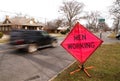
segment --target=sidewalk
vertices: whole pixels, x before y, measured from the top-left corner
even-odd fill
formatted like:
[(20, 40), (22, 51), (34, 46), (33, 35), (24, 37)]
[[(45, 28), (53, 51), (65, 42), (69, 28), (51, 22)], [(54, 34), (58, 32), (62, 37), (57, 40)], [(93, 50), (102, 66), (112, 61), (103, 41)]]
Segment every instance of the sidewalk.
[(59, 37), (63, 37), (67, 35), (58, 34), (60, 33), (54, 34), (55, 33), (50, 33), (51, 36)]

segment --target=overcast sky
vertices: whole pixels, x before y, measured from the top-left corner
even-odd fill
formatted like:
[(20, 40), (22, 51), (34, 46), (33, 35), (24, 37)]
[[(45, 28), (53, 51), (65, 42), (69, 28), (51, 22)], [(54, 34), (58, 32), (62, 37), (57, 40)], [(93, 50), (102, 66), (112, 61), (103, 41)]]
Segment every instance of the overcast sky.
[[(4, 18), (6, 14), (7, 15), (16, 15), (13, 13), (20, 13), (28, 15), (32, 17), (32, 16), (34, 17), (38, 17), (43, 21), (44, 19), (48, 20), (55, 19), (59, 17), (59, 8), (62, 4), (63, 1), (71, 1), (69, 0), (1, 0), (0, 3), (1, 3), (0, 6), (0, 20)], [(81, 2), (85, 4), (84, 11), (99, 11), (103, 12), (104, 16), (106, 16), (108, 9), (108, 8), (111, 4), (112, 6), (113, 0), (77, 0), (75, 1)]]

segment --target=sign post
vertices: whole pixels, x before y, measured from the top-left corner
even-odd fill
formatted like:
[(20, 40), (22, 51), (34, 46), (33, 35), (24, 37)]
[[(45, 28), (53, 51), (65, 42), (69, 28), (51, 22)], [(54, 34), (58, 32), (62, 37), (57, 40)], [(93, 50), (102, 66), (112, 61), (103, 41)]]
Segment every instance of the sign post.
[(79, 69), (74, 71), (69, 74), (74, 74), (74, 73), (79, 71), (82, 70), (86, 73), (88, 77), (92, 77), (91, 76), (87, 71), (87, 69), (90, 69), (94, 67), (89, 67), (85, 68), (84, 65), (84, 64), (87, 60), (93, 53), (102, 43), (103, 41), (97, 37), (89, 31), (83, 26), (78, 22), (79, 23), (76, 23), (72, 30), (70, 32), (61, 44), (61, 46), (69, 52), (74, 58), (80, 62), (79, 68), (81, 69)]

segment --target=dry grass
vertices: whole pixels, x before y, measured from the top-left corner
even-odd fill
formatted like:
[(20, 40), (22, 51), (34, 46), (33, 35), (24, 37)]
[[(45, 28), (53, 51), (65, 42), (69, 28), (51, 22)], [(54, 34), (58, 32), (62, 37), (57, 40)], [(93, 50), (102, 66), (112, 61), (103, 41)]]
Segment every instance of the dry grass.
[(2, 39), (1, 37), (0, 39), (0, 43), (5, 43), (9, 42), (9, 35), (3, 35)]

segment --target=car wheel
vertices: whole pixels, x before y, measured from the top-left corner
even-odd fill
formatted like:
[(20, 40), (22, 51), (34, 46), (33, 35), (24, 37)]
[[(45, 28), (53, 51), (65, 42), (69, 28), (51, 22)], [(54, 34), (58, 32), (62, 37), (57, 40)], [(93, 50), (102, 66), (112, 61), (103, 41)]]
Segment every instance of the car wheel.
[(58, 46), (58, 42), (55, 40), (54, 40), (51, 45), (53, 46), (51, 47), (57, 47)]
[(37, 51), (38, 47), (36, 44), (30, 44), (28, 47), (28, 51), (29, 53), (33, 53), (33, 52)]

